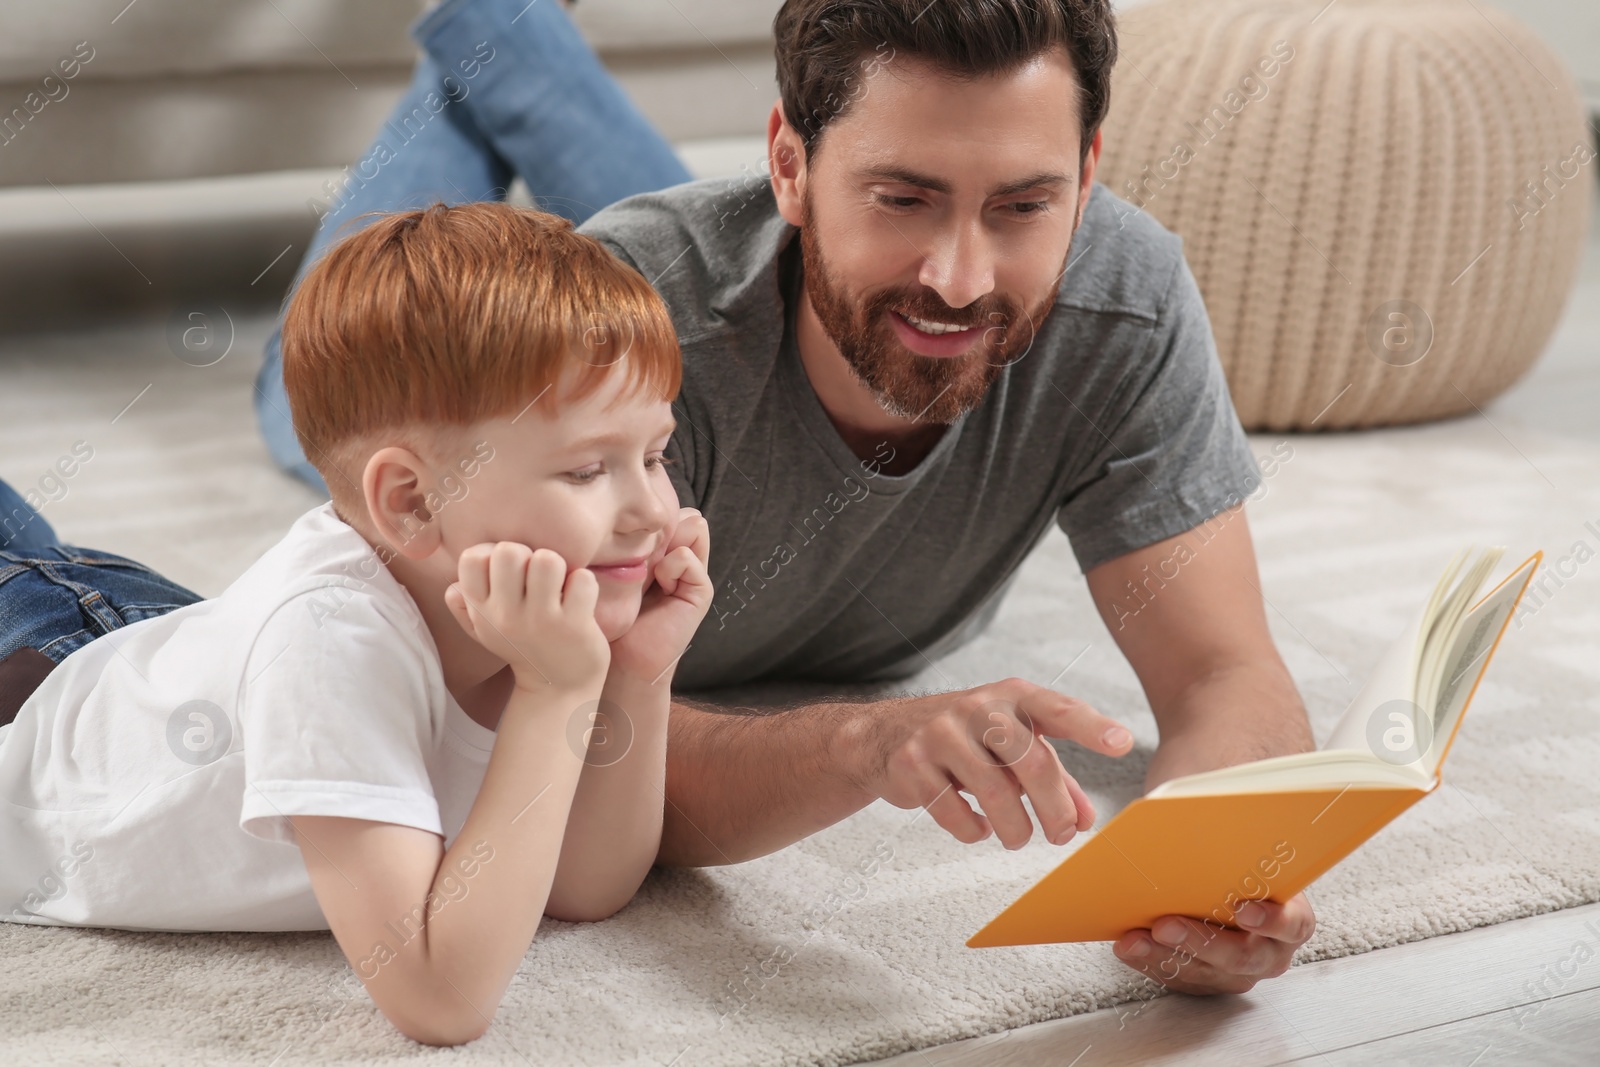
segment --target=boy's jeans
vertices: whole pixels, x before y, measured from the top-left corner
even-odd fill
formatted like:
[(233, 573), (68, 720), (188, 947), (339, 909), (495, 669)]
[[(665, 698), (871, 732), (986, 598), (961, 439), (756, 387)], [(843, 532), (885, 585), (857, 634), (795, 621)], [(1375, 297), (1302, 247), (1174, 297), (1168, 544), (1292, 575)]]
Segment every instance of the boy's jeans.
[(34, 648), (57, 663), (93, 639), (121, 627), (204, 599), (135, 562), (115, 555), (61, 544), (49, 524), (9, 485), (0, 480), (0, 662), (21, 649)]
[[(581, 222), (613, 201), (677, 184), (692, 178), (667, 142), (632, 105), (554, 0), (445, 0), (412, 25), (411, 36), (426, 53), (416, 65), (413, 81), (369, 148), (317, 208), (324, 213), (290, 289), (291, 294), (317, 257), (336, 240), (371, 222), (361, 214), (505, 198), (514, 176), (522, 176), (540, 208)], [(292, 474), (326, 493), (325, 483), (303, 454), (294, 432), (282, 376), (281, 334), (277, 329), (267, 343), (254, 400), (263, 436), (275, 461)]]

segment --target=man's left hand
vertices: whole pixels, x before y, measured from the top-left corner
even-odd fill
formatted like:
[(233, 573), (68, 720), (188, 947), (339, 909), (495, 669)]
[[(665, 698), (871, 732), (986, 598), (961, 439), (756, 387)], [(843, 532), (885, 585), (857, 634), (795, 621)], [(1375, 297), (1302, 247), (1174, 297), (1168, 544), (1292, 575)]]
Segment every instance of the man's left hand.
[(1115, 954), (1125, 963), (1171, 989), (1192, 994), (1241, 993), (1249, 991), (1260, 980), (1282, 975), (1289, 967), (1295, 951), (1310, 938), (1315, 928), (1315, 916), (1304, 894), (1299, 894), (1282, 904), (1267, 900), (1249, 902), (1239, 907), (1234, 920), (1241, 930), (1218, 927), (1216, 923), (1178, 916), (1162, 917), (1148, 929), (1130, 930), (1112, 946)]

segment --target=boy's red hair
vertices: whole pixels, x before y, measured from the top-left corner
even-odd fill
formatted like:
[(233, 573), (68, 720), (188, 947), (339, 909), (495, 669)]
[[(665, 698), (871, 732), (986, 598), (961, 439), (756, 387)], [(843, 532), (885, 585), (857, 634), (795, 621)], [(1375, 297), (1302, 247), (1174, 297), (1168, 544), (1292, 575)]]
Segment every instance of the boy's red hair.
[[(284, 379), (299, 443), (333, 490), (342, 463), (365, 460), (349, 453), (351, 445), (412, 426), (453, 427), (518, 412), (547, 391), (577, 400), (591, 394), (614, 368), (627, 375), (632, 388), (672, 401), (681, 387), (681, 354), (668, 310), (648, 281), (593, 238), (576, 232), (569, 219), (500, 202), (476, 202), (389, 214), (332, 246), (308, 271), (288, 305), (282, 331)], [(564, 391), (556, 388), (566, 374), (574, 376)]]

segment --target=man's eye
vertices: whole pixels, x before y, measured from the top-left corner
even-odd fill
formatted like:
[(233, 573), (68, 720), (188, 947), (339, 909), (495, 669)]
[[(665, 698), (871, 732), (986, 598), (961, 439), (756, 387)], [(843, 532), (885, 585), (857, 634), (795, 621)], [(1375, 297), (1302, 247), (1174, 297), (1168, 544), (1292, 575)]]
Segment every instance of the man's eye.
[(1034, 215), (1044, 213), (1048, 207), (1047, 202), (1043, 201), (1035, 202), (1021, 202), (1010, 205), (1015, 213), (1021, 215)]
[(920, 202), (919, 198), (913, 197), (897, 197), (880, 194), (874, 194), (876, 202), (881, 206), (891, 207), (903, 209), (912, 207)]

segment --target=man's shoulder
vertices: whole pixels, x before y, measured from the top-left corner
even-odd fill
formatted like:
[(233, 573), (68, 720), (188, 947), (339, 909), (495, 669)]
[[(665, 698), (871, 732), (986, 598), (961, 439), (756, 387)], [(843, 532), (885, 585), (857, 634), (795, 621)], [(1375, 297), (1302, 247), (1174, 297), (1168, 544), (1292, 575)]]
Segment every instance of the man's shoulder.
[(1075, 313), (1117, 315), (1157, 321), (1183, 258), (1183, 239), (1162, 225), (1157, 219), (1121, 198), (1097, 180), (1094, 184), (1079, 228), (1073, 240), (1068, 263), (1058, 291), (1056, 307)]
[(778, 257), (794, 231), (778, 212), (769, 183), (749, 177), (703, 179), (627, 198), (601, 210), (579, 227), (580, 232), (596, 238), (638, 270), (656, 288), (668, 306), (681, 340), (687, 343), (707, 334), (750, 324), (737, 321), (754, 310), (772, 316)]

